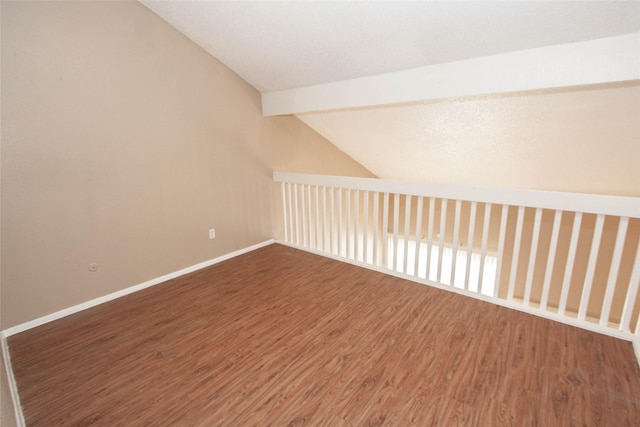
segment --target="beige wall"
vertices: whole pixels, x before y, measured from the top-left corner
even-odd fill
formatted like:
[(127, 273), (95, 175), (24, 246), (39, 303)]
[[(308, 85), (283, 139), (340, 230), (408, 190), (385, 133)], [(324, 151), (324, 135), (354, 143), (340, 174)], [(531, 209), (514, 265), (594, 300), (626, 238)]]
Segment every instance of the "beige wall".
[[(367, 171), (294, 117), (262, 118), (259, 92), (137, 2), (3, 2), (2, 19), (2, 328), (7, 328), (271, 238), (273, 220), (272, 170), (371, 176)], [(207, 230), (216, 227), (217, 239), (208, 240)], [(100, 264), (97, 273), (87, 271), (91, 262)]]
[(298, 116), (316, 130), (381, 178), (413, 180), (447, 184), (515, 188), (628, 196), (640, 197), (640, 80), (621, 84), (504, 95), (494, 95), (361, 109), (305, 114)]

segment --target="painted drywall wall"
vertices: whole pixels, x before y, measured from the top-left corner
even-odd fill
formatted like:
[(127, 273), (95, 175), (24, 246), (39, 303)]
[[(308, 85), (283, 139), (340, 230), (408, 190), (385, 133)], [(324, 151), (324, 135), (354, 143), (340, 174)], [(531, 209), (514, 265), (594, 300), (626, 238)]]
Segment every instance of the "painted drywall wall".
[[(271, 176), (273, 169), (318, 173), (371, 176), (369, 172), (294, 117), (266, 118), (261, 116), (260, 93), (138, 2), (5, 2), (2, 13), (2, 329), (7, 328), (265, 240), (272, 237), (274, 184)], [(207, 229), (215, 227), (217, 238), (209, 241)], [(88, 270), (90, 262), (99, 264), (96, 273)]]
[(298, 115), (309, 125), (381, 178), (414, 180), (447, 184), (517, 188), (630, 196), (640, 196), (640, 81), (621, 84), (540, 92), (453, 99), (421, 103)]

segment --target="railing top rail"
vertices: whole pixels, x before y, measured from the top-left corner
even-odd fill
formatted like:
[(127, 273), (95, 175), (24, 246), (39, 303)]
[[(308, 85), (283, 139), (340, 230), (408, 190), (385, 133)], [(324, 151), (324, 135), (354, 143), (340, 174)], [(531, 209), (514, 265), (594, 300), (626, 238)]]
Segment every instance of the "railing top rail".
[(640, 197), (632, 197), (577, 193), (501, 188), (461, 186), (409, 181), (354, 177), (274, 172), (273, 177), (274, 181), (279, 182), (303, 184), (387, 193), (393, 193), (416, 196), (429, 197), (517, 206), (579, 212), (640, 218)]

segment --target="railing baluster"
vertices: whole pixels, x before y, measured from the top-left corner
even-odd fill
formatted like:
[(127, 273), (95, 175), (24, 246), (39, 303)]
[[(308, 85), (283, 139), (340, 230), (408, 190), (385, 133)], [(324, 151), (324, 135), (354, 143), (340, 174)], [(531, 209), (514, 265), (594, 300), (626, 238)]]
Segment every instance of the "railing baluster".
[(403, 268), (402, 272), (408, 275), (407, 265), (408, 267), (408, 252), (410, 223), (411, 211), (411, 201), (412, 197), (407, 195), (405, 198), (405, 213), (404, 236), (404, 247)]
[(345, 227), (346, 247), (346, 251), (345, 258), (351, 258), (351, 196), (351, 189), (345, 189), (346, 196), (345, 204), (346, 206), (346, 223)]
[(397, 272), (398, 264), (397, 266), (398, 261), (397, 256), (398, 258), (398, 240), (399, 218), (399, 213), (400, 195), (396, 193), (394, 195), (394, 202), (393, 235), (393, 270)]
[(429, 202), (428, 226), (427, 245), (427, 251), (426, 268), (425, 279), (429, 280), (431, 268), (431, 257), (432, 245), (433, 231), (434, 219), (435, 201), (435, 197), (430, 197)]
[(281, 184), (281, 190), (283, 207), (282, 214), (283, 212), (282, 218), (283, 216), (283, 233), (284, 241), (288, 243), (287, 216), (287, 210), (286, 187), (290, 184), (283, 182)]
[[(467, 241), (467, 260), (466, 264), (465, 273), (464, 289), (469, 291), (469, 283), (470, 279), (471, 265), (474, 243), (474, 233), (476, 218), (477, 202), (473, 201), (471, 204), (469, 222)], [(479, 288), (478, 286), (477, 292), (479, 292)]]
[(452, 254), (452, 260), (450, 280), (450, 285), (455, 286), (456, 267), (457, 259), (457, 252), (459, 241), (459, 230), (460, 222), (461, 204), (461, 200), (456, 200), (455, 206), (454, 223), (453, 233)]
[(308, 212), (306, 208), (307, 204), (307, 185), (302, 185), (301, 191), (301, 195), (302, 199), (300, 204), (301, 208), (302, 230), (301, 230), (303, 245), (304, 247), (308, 247), (308, 239), (307, 241), (308, 231), (307, 223), (308, 217)]
[(342, 249), (344, 245), (342, 241), (343, 227), (343, 212), (342, 205), (343, 191), (342, 187), (337, 189), (338, 201), (337, 199), (338, 205), (338, 234), (337, 232), (338, 242), (337, 241), (338, 248), (337, 255), (342, 256)]
[(316, 186), (314, 186), (315, 192), (315, 241), (315, 247), (317, 250), (321, 250), (320, 243), (319, 232), (320, 228), (319, 201), (319, 188), (316, 184)]
[(306, 200), (307, 224), (308, 224), (307, 231), (308, 248), (313, 249), (313, 236), (314, 220), (313, 216), (312, 195), (312, 185), (308, 185), (306, 189), (306, 197), (305, 202)]
[(363, 262), (368, 264), (368, 237), (370, 233), (369, 222), (369, 192), (364, 190), (363, 196), (363, 200), (364, 204), (363, 209)]
[(322, 210), (321, 208), (322, 216), (322, 221), (321, 225), (322, 231), (322, 251), (327, 252), (326, 226), (327, 216), (328, 211), (327, 207), (326, 186), (322, 186)]
[(373, 266), (379, 266), (380, 264), (378, 259), (379, 231), (379, 222), (378, 224), (379, 216), (379, 192), (373, 192), (373, 222), (372, 226), (373, 232)]
[(563, 315), (565, 314), (567, 299), (570, 286), (570, 282), (572, 274), (580, 231), (582, 216), (582, 212), (575, 212), (574, 221), (572, 230), (570, 243), (562, 287), (561, 292), (561, 296), (558, 309), (558, 314)]
[(516, 228), (513, 250), (510, 274), (508, 288), (508, 293), (507, 300), (513, 300), (514, 293), (518, 267), (520, 247), (523, 228), (523, 222), (525, 209), (524, 206), (519, 206), (518, 209)]
[(294, 189), (295, 191), (294, 193), (295, 197), (294, 201), (295, 219), (295, 227), (296, 245), (300, 245), (299, 228), (299, 219), (298, 198), (298, 184), (293, 184), (295, 185)]
[(527, 275), (525, 283), (524, 305), (529, 305), (531, 294), (534, 271), (535, 271), (535, 264), (540, 231), (542, 213), (542, 209), (536, 208), (533, 232), (531, 240), (529, 261), (527, 269)]
[(442, 199), (441, 202), (440, 228), (439, 239), (439, 251), (437, 273), (437, 282), (442, 283), (441, 279), (442, 271), (442, 262), (444, 250), (444, 244), (446, 229), (446, 219), (447, 203), (447, 199)]
[(591, 291), (597, 261), (604, 220), (605, 219), (604, 215), (598, 215), (596, 219), (595, 231), (592, 240), (591, 248), (588, 262), (586, 275), (579, 307), (578, 316), (579, 320), (585, 320)]
[[(640, 240), (639, 238), (636, 249), (635, 259), (625, 300), (619, 330), (625, 332), (629, 331), (630, 323), (639, 287), (640, 287)], [(640, 334), (640, 331), (637, 326), (634, 332), (636, 334)], [(640, 314), (637, 319), (640, 323)]]
[(287, 190), (288, 196), (287, 201), (288, 209), (289, 237), (288, 243), (294, 243), (294, 227), (293, 229), (294, 224), (293, 209), (294, 200), (292, 194), (292, 187), (296, 184), (287, 183)]
[(502, 263), (503, 259), (504, 245), (508, 215), (508, 205), (502, 205), (502, 211), (501, 215), (499, 237), (497, 258), (496, 275), (495, 279), (493, 296), (496, 297), (498, 296), (501, 277)]
[(339, 255), (339, 247), (334, 250), (334, 245), (336, 232), (335, 228), (335, 188), (330, 186), (329, 202), (330, 206), (329, 229), (330, 230), (329, 237), (329, 241), (330, 253), (337, 255)]
[(414, 260), (414, 276), (419, 278), (419, 265), (421, 245), (421, 233), (423, 210), (423, 197), (418, 197), (417, 211), (416, 218), (416, 236), (415, 240), (416, 242), (416, 246)]
[(313, 213), (312, 198), (313, 200), (312, 191), (312, 185), (308, 185), (306, 191), (306, 201), (307, 219), (308, 227), (307, 229), (308, 247), (313, 250), (313, 242), (314, 238), (313, 234), (314, 222)]
[(600, 325), (605, 327), (608, 323), (613, 297), (615, 291), (619, 270), (629, 219), (628, 217), (621, 217), (619, 222), (615, 245), (610, 266), (610, 268), (600, 320)]
[(388, 268), (388, 225), (389, 217), (388, 219), (389, 209), (389, 193), (385, 192), (383, 198), (383, 215), (382, 230), (383, 234), (382, 247), (382, 263), (385, 268)]
[(483, 279), (486, 256), (486, 252), (488, 239), (489, 230), (491, 213), (491, 203), (486, 203), (485, 206), (483, 224), (482, 234), (481, 253), (479, 270), (478, 277), (478, 293), (482, 293)]
[(562, 210), (556, 210), (555, 212), (551, 238), (547, 260), (540, 305), (541, 310), (546, 310), (548, 301), (548, 298), (553, 271), (557, 246), (562, 215)]
[(354, 233), (353, 256), (352, 260), (358, 261), (359, 257), (359, 247), (360, 249), (359, 240), (359, 197), (359, 190), (355, 190), (354, 199), (354, 211), (353, 215), (354, 219)]
[(306, 236), (307, 238), (307, 230), (306, 223), (307, 219), (306, 202), (306, 193), (307, 185), (302, 184), (300, 188), (300, 211), (301, 237), (301, 241), (302, 245), (306, 247), (307, 243)]

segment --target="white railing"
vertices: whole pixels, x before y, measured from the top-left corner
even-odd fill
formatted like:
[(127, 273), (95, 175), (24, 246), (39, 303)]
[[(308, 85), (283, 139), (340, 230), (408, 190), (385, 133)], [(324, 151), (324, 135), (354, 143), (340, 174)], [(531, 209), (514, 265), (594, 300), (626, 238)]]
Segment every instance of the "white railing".
[(275, 172), (273, 179), (281, 184), (282, 228), (279, 238), (283, 243), (358, 264), (556, 320), (629, 340), (640, 337), (640, 198), (495, 188), (477, 188), (377, 179), (312, 175)]

